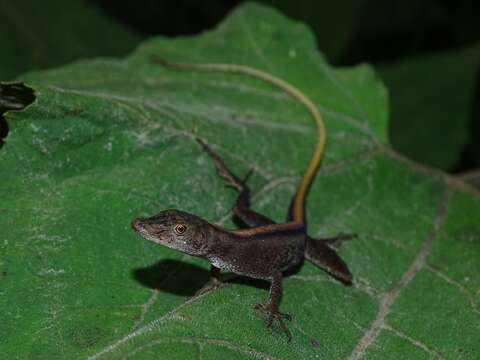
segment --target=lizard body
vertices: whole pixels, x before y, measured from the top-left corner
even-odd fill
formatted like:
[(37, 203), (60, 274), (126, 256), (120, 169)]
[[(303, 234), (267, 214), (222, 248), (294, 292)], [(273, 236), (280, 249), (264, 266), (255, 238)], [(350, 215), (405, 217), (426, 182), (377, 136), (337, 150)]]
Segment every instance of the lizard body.
[(177, 210), (165, 210), (152, 217), (135, 219), (131, 226), (145, 238), (154, 242), (194, 256), (201, 256), (209, 259), (212, 265), (210, 282), (205, 289), (218, 286), (219, 269), (223, 269), (237, 274), (271, 281), (269, 302), (255, 307), (268, 313), (268, 326), (275, 318), (290, 339), (291, 335), (281, 319), (290, 319), (290, 315), (279, 313), (279, 304), (282, 293), (282, 272), (298, 264), (305, 258), (347, 284), (351, 283), (351, 275), (346, 265), (329, 244), (352, 237), (343, 235), (330, 239), (313, 239), (306, 234), (305, 213), (305, 198), (318, 168), (325, 148), (326, 136), (324, 123), (316, 106), (302, 92), (285, 81), (260, 70), (236, 64), (181, 64), (155, 58), (155, 61), (169, 67), (191, 70), (237, 73), (257, 78), (278, 87), (302, 103), (311, 114), (317, 125), (317, 143), (309, 164), (291, 202), (287, 217), (287, 222), (278, 224), (267, 217), (250, 209), (250, 191), (245, 180), (241, 180), (228, 169), (219, 155), (201, 140), (196, 139), (214, 161), (218, 172), (239, 193), (234, 208), (235, 213), (249, 228), (230, 231), (191, 214)]

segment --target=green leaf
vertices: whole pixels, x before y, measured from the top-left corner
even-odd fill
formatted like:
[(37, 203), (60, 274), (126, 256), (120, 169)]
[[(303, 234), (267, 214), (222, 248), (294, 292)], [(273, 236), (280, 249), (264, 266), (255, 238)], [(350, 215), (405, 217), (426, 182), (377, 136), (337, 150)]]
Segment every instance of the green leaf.
[[(125, 60), (90, 60), (24, 77), (36, 93), (36, 101), (22, 112), (6, 113), (11, 131), (0, 153), (1, 228), (0, 251), (0, 352), (6, 358), (71, 359), (153, 358), (254, 359), (360, 358), (364, 353), (367, 358), (473, 358), (480, 350), (478, 338), (480, 328), (478, 259), (480, 224), (474, 215), (480, 211), (479, 194), (459, 180), (412, 163), (390, 150), (386, 142), (387, 92), (369, 66), (341, 69), (331, 68), (315, 48), (313, 37), (303, 25), (286, 19), (274, 10), (248, 3), (232, 13), (216, 30), (192, 38), (152, 39)], [(359, 239), (344, 244), (340, 251), (355, 276), (352, 288), (343, 286), (307, 262), (297, 273), (285, 279), (281, 310), (294, 316), (289, 326), (294, 338), (289, 344), (279, 329), (268, 330), (252, 306), (267, 299), (267, 284), (224, 274), (229, 281), (222, 288), (199, 297), (192, 297), (207, 279), (209, 263), (143, 240), (130, 229), (131, 219), (175, 207), (232, 228), (231, 208), (236, 194), (216, 175), (213, 163), (192, 138), (194, 132), (221, 153), (227, 163), (239, 176), (254, 168), (250, 184), (254, 192), (254, 208), (279, 221), (284, 219), (289, 201), (314, 145), (314, 125), (303, 108), (278, 90), (253, 79), (235, 75), (175, 71), (150, 63), (151, 54), (183, 62), (232, 62), (258, 67), (286, 79), (310, 96), (325, 116), (329, 139), (326, 156), (308, 199), (309, 234), (323, 238), (341, 232), (359, 234)]]
[(474, 97), (475, 76), (480, 67), (480, 44), (468, 48), (423, 56), (405, 60), (395, 64), (380, 66), (379, 71), (391, 94), (391, 126), (390, 131), (393, 147), (402, 153), (420, 162), (446, 170), (451, 170), (457, 165), (468, 142), (468, 138), (472, 105)]
[(125, 55), (134, 48), (138, 41), (138, 36), (129, 29), (104, 15), (95, 7), (80, 0), (71, 0), (67, 2), (59, 0), (46, 0), (40, 1), (18, 0), (14, 1), (0, 0), (0, 35), (1, 51), (0, 80), (9, 80), (26, 71), (43, 68), (56, 66), (82, 58), (97, 56), (114, 56)]

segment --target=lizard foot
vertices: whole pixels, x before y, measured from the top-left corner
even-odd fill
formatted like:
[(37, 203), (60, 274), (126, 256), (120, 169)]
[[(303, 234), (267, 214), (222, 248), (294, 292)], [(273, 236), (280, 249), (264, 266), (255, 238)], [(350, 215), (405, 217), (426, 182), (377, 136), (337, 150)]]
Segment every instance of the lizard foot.
[(324, 241), (328, 243), (329, 246), (335, 249), (338, 249), (342, 243), (342, 242), (358, 238), (358, 234), (345, 234), (341, 233), (336, 236), (331, 238), (318, 239)]
[(291, 341), (292, 337), (290, 332), (284, 322), (284, 320), (292, 321), (291, 315), (279, 312), (279, 311), (272, 308), (271, 304), (267, 303), (268, 304), (256, 304), (253, 309), (259, 310), (267, 314), (266, 323), (267, 327), (271, 328), (274, 320), (276, 321), (287, 337), (287, 341)]
[(193, 297), (196, 297), (202, 295), (206, 293), (217, 289), (222, 286), (222, 285), (221, 281), (214, 277), (213, 277), (209, 279), (209, 280), (204, 286), (195, 293)]

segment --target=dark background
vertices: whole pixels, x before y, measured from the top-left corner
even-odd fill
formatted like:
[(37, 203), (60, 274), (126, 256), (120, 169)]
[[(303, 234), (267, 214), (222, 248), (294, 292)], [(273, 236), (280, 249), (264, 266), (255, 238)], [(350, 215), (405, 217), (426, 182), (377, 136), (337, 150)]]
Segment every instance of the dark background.
[[(361, 62), (371, 62), (390, 61), (403, 57), (434, 50), (443, 50), (471, 43), (480, 40), (480, 8), (477, 1), (425, 0), (367, 0), (345, 0), (329, 1), (307, 0), (263, 0), (256, 1), (276, 8), (289, 17), (305, 22), (315, 31), (319, 47), (327, 56), (333, 65), (349, 65)], [(234, 0), (205, 0), (201, 1), (185, 0), (166, 1), (150, 0), (124, 2), (113, 0), (88, 0), (99, 6), (107, 13), (125, 23), (143, 36), (164, 35), (172, 36), (196, 34), (213, 27), (223, 19), (229, 11), (244, 1)]]
[[(289, 17), (307, 23), (315, 33), (319, 49), (334, 66), (348, 66), (364, 62), (371, 63), (385, 82), (390, 94), (390, 138), (394, 148), (417, 161), (455, 173), (470, 171), (480, 166), (480, 6), (474, 1), (428, 0), (420, 1), (410, 0), (400, 1), (362, 0), (310, 1), (265, 0), (257, 2), (275, 7)], [(5, 21), (0, 26), (0, 41), (4, 43), (0, 66), (0, 80), (21, 79), (21, 74), (32, 69), (41, 69), (56, 66), (81, 58), (100, 56), (124, 56), (133, 50), (143, 39), (158, 35), (169, 36), (192, 35), (212, 28), (222, 20), (230, 10), (242, 2), (238, 0), (172, 1), (147, 0), (126, 2), (111, 0), (47, 0), (39, 2), (34, 0), (0, 0), (0, 14)], [(0, 137), (4, 137), (7, 131), (6, 123), (0, 121)]]

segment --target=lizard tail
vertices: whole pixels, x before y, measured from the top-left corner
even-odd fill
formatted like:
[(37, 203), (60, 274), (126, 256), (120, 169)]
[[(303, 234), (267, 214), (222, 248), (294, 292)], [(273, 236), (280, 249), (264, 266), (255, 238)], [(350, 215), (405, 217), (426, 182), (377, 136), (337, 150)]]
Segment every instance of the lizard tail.
[(303, 224), (305, 221), (305, 200), (306, 196), (320, 164), (325, 149), (326, 141), (326, 130), (324, 122), (318, 109), (310, 99), (298, 89), (284, 80), (269, 73), (247, 66), (235, 64), (209, 63), (195, 64), (173, 62), (154, 56), (153, 61), (164, 66), (180, 69), (205, 71), (231, 73), (241, 74), (262, 80), (279, 88), (305, 106), (311, 115), (315, 122), (317, 127), (317, 142), (314, 151), (307, 168), (298, 186), (290, 208), (290, 216), (292, 221)]

